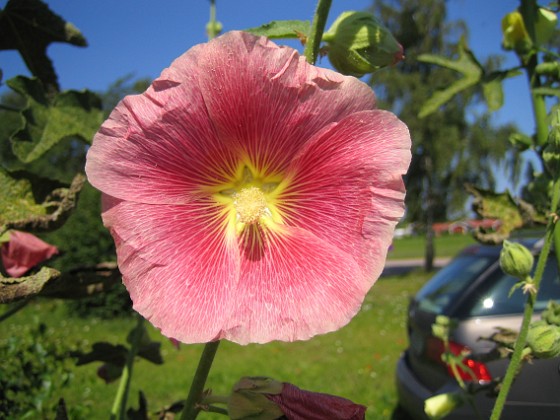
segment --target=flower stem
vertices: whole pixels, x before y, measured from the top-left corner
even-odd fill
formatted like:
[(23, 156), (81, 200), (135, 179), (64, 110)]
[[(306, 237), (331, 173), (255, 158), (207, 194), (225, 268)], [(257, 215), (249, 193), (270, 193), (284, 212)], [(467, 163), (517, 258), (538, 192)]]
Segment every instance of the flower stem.
[[(548, 223), (544, 243), (539, 256), (534, 278), (535, 293), (529, 293), (526, 301), (522, 324), (515, 344), (513, 353), (492, 412), (491, 420), (498, 420), (502, 412), (510, 389), (514, 379), (520, 369), (520, 365), (522, 358), (522, 353), (525, 345), (530, 323), (534, 312), (535, 298), (537, 294), (551, 247), (555, 225), (555, 217), (551, 216)], [(554, 183), (551, 207), (551, 212), (553, 215), (556, 213), (560, 196), (560, 180), (556, 179)]]
[[(546, 122), (547, 113), (545, 100), (543, 95), (535, 94), (532, 90), (541, 86), (540, 78), (536, 71), (536, 67), (538, 63), (538, 56), (536, 51), (531, 53), (525, 66), (531, 90), (531, 100), (536, 128), (536, 144), (543, 147), (546, 143), (548, 135), (548, 128)], [(520, 10), (522, 14), (525, 27), (531, 39), (535, 42), (535, 25), (537, 9), (537, 5), (535, 0), (521, 0)], [(522, 57), (522, 62), (524, 61)]]
[(332, 0), (318, 0), (318, 1), (314, 17), (312, 22), (311, 31), (309, 35), (305, 46), (304, 53), (303, 53), (307, 60), (311, 64), (315, 64), (319, 52), (320, 44), (332, 2)]
[(206, 343), (203, 351), (196, 371), (190, 389), (184, 408), (181, 414), (180, 420), (195, 420), (201, 409), (197, 406), (203, 396), (204, 387), (212, 364), (219, 345), (220, 341)]
[(126, 408), (132, 375), (135, 356), (138, 352), (139, 347), (143, 334), (144, 322), (144, 318), (137, 313), (137, 324), (133, 332), (131, 339), (131, 347), (127, 355), (127, 359), (121, 377), (118, 390), (112, 407), (110, 419), (112, 420), (117, 419), (122, 420), (126, 419)]
[(215, 0), (210, 0), (210, 19), (208, 25), (207, 24), (208, 39), (211, 40), (214, 38), (218, 35), (217, 30), (216, 9), (216, 5)]

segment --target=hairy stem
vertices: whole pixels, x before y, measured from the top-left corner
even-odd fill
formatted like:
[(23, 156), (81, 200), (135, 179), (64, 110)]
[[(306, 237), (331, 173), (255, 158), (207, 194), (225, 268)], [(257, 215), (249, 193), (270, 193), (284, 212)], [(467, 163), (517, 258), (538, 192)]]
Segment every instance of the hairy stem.
[[(525, 307), (523, 320), (510, 362), (503, 381), (491, 415), (491, 420), (498, 420), (502, 412), (510, 389), (514, 379), (519, 370), (528, 331), (534, 311), (535, 298), (538, 292), (550, 250), (552, 242), (555, 225), (555, 218), (551, 216), (548, 223), (544, 243), (539, 256), (534, 278), (535, 293), (529, 293)], [(560, 180), (555, 180), (553, 188), (553, 194), (551, 206), (551, 212), (553, 215), (557, 212), (558, 201), (560, 197)]]
[(332, 0), (319, 0), (316, 9), (314, 17), (312, 22), (311, 31), (308, 37), (303, 54), (308, 62), (315, 65), (318, 55), (321, 41), (332, 2)]
[(203, 393), (205, 384), (211, 367), (220, 342), (221, 341), (214, 341), (206, 344), (203, 351), (196, 371), (192, 383), (185, 405), (180, 418), (182, 420), (195, 420), (200, 410), (199, 403), (203, 397)]

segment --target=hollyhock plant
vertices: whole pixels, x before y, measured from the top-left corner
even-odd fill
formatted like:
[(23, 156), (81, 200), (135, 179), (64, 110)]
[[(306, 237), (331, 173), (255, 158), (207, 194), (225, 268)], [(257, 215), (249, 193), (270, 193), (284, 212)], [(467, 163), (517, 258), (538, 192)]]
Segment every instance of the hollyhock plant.
[(20, 277), (34, 267), (59, 253), (58, 248), (43, 241), (34, 235), (29, 233), (15, 230), (8, 231), (8, 240), (2, 243), (1, 250), (2, 263), (7, 274), (13, 277)]
[(300, 340), (341, 328), (357, 313), (366, 293), (381, 273), (394, 228), (403, 213), (404, 188), (402, 179), (410, 160), (410, 139), (407, 127), (391, 113), (377, 109), (372, 89), (357, 79), (308, 64), (294, 49), (278, 46), (267, 39), (242, 32), (231, 32), (192, 48), (172, 63), (144, 94), (124, 98), (97, 132), (87, 158), (86, 172), (91, 183), (104, 193), (103, 220), (115, 239), (120, 270), (136, 310), (168, 336), (187, 343), (226, 339), (239, 343)]

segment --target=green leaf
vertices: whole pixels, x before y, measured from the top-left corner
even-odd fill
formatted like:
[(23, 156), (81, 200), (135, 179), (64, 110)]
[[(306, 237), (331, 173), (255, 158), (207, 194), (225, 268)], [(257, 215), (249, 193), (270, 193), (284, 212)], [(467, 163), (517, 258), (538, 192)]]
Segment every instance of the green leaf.
[(89, 91), (65, 91), (55, 96), (53, 100), (49, 101), (39, 80), (19, 76), (7, 81), (8, 86), (27, 98), (27, 105), (21, 113), (22, 119), (22, 126), (12, 137), (12, 148), (15, 155), (24, 163), (28, 163), (38, 158), (60, 141), (66, 138), (78, 138), (90, 144), (93, 137), (104, 119), (100, 99), (93, 93)]
[(9, 0), (4, 9), (0, 11), (0, 50), (18, 50), (30, 71), (46, 85), (57, 91), (58, 87), (57, 77), (51, 61), (46, 53), (47, 47), (54, 42), (63, 42), (78, 46), (86, 46), (87, 42), (78, 29), (50, 10), (47, 4), (39, 0)]
[(292, 20), (281, 20), (279, 21), (273, 21), (258, 27), (248, 29), (244, 30), (255, 35), (264, 36), (272, 39), (277, 38), (299, 38), (303, 35), (307, 35), (310, 30), (310, 21)]
[(3, 195), (0, 201), (0, 235), (8, 229), (15, 229), (37, 231), (46, 231), (56, 229), (64, 223), (75, 207), (79, 193), (85, 181), (85, 177), (81, 174), (76, 175), (71, 185), (66, 188), (60, 187), (62, 184), (34, 176), (24, 172), (8, 173), (0, 167), (0, 189)]
[(502, 84), (501, 80), (495, 79), (489, 82), (483, 83), (483, 93), (488, 107), (491, 112), (493, 112), (499, 109), (503, 106), (504, 98)]
[(122, 345), (116, 345), (106, 342), (97, 342), (92, 345), (92, 350), (88, 353), (75, 352), (73, 356), (77, 357), (76, 365), (78, 366), (98, 361), (118, 366), (123, 366), (125, 365), (128, 352), (128, 348)]
[(0, 275), (0, 304), (9, 303), (39, 294), (49, 283), (59, 277), (60, 273), (54, 269), (46, 267), (42, 267), (40, 271), (32, 275), (23, 277), (13, 278), (9, 277), (7, 278)]
[(40, 217), (47, 214), (47, 208), (36, 202), (33, 192), (31, 182), (26, 179), (19, 179), (12, 176), (6, 172), (0, 166), (0, 188), (3, 196), (0, 202), (0, 233), (6, 230), (1, 227), (11, 221), (21, 220), (31, 217)]
[(140, 333), (141, 335), (138, 344), (138, 356), (155, 364), (163, 364), (163, 359), (160, 351), (161, 343), (152, 341), (149, 336), (149, 335), (144, 323), (140, 332), (134, 327), (129, 333), (127, 337), (127, 343), (132, 344), (135, 339), (134, 334)]
[(444, 89), (435, 93), (432, 97), (425, 102), (419, 113), (419, 117), (423, 118), (438, 110), (443, 105), (452, 99), (458, 93), (478, 83), (482, 78), (484, 74), (484, 70), (467, 45), (463, 37), (458, 45), (459, 58), (453, 61), (441, 56), (429, 54), (424, 54), (419, 56), (417, 60), (438, 65), (455, 71), (461, 73), (463, 77)]
[(483, 93), (488, 107), (491, 112), (493, 112), (499, 109), (503, 106), (504, 98), (502, 84), (503, 80), (522, 74), (519, 70), (515, 69), (512, 70), (492, 72), (484, 76), (482, 85), (483, 87)]
[(485, 232), (479, 229), (475, 234), (476, 239), (484, 243), (490, 243), (495, 244), (500, 243), (509, 236), (512, 231), (521, 227), (535, 223), (544, 223), (547, 221), (540, 215), (538, 215), (534, 208), (528, 203), (521, 200), (515, 201), (508, 191), (501, 193), (481, 189), (467, 184), (464, 188), (474, 196), (473, 209), (477, 214), (483, 218), (500, 219), (501, 225), (496, 232)]
[(127, 409), (127, 420), (148, 420), (149, 416), (147, 402), (146, 398), (143, 392), (139, 390), (138, 406), (138, 410), (131, 407)]

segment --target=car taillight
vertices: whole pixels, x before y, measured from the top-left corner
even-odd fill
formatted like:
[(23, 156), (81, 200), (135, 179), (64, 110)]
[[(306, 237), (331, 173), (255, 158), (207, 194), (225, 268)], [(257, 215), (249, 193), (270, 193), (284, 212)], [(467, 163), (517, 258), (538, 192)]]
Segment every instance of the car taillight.
[[(463, 359), (463, 364), (467, 366), (467, 371), (458, 367), (458, 373), (461, 379), (465, 381), (470, 381), (477, 380), (479, 383), (491, 381), (492, 377), (485, 364), (468, 357), (469, 348), (465, 346), (452, 341), (450, 341), (449, 346), (450, 352), (455, 355), (466, 354), (468, 355)], [(451, 368), (441, 359), (444, 352), (444, 342), (440, 339), (435, 337), (431, 337), (427, 339), (426, 348), (426, 354), (429, 359), (446, 367), (450, 376), (454, 376)]]

